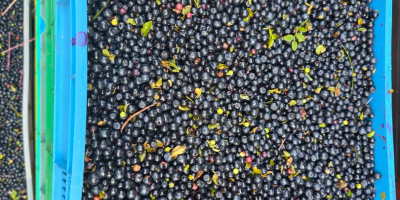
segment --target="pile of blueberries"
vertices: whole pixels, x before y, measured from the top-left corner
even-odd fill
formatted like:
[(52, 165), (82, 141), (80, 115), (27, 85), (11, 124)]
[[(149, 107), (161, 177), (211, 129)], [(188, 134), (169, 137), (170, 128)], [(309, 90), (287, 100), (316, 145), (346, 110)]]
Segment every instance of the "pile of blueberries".
[(374, 117), (369, 104), (370, 96), (375, 90), (372, 79), (377, 61), (373, 52), (373, 25), (379, 13), (369, 6), (370, 0), (117, 0), (88, 0), (88, 80), (87, 123), (83, 199), (125, 199), (148, 200), (232, 199), (236, 200), (259, 199), (353, 199), (366, 200), (375, 198), (374, 183), (382, 176), (373, 170), (375, 137), (370, 120)]
[[(26, 199), (26, 183), (23, 148), (22, 121), (22, 99), (23, 53), (23, 48), (21, 47), (5, 53), (2, 52), (23, 42), (23, 1), (17, 1), (5, 14), (4, 16), (0, 16), (0, 199)], [(4, 0), (0, 2), (0, 14), (4, 12), (7, 7), (14, 1), (11, 0)]]

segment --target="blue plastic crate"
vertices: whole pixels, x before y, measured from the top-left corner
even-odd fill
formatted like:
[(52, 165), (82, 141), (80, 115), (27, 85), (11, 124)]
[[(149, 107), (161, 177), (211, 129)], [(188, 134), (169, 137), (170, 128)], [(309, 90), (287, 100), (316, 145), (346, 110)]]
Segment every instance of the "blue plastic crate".
[[(69, 199), (74, 200), (81, 199), (82, 191), (85, 141), (87, 88), (87, 15), (87, 0), (56, 0), (56, 32), (55, 101), (54, 150), (53, 183), (53, 199)], [(375, 155), (375, 170), (382, 174), (382, 179), (376, 182), (376, 199), (382, 199), (381, 195), (385, 195), (386, 199), (396, 199), (395, 189), (393, 141), (392, 116), (392, 101), (391, 96), (388, 92), (391, 88), (391, 40), (392, 18), (392, 0), (380, 1), (375, 0), (371, 5), (375, 10), (379, 10), (380, 15), (375, 23), (374, 53), (378, 60), (373, 78), (377, 89), (370, 103), (376, 116), (373, 120), (373, 128), (380, 137), (376, 136)]]
[(85, 139), (86, 123), (87, 89), (87, 0), (55, 0), (56, 5), (55, 10), (56, 15), (55, 20), (55, 68), (54, 103), (54, 113), (53, 168), (53, 191), (52, 199), (57, 200), (67, 199), (76, 200), (81, 199), (83, 180)]

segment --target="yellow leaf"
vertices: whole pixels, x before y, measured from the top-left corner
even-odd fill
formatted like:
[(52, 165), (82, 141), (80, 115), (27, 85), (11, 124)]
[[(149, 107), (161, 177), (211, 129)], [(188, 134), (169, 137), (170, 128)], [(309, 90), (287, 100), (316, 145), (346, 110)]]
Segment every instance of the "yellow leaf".
[(109, 60), (114, 61), (115, 57), (116, 56), (112, 54), (109, 56)]
[(195, 88), (196, 99), (197, 98), (199, 98), (200, 97), (202, 93), (202, 89), (200, 88)]
[(251, 164), (247, 163), (246, 164), (246, 168), (250, 169), (251, 168)]
[(283, 156), (287, 158), (288, 158), (292, 155), (288, 152), (286, 151), (283, 151), (284, 155)]
[(208, 127), (211, 131), (212, 130), (218, 127), (219, 125), (219, 123), (215, 123), (217, 124), (212, 124), (214, 125), (210, 124), (209, 123)]
[(171, 88), (172, 85), (172, 81), (170, 80), (168, 80), (168, 82)]
[(327, 126), (325, 125), (327, 124), (323, 123), (319, 125), (319, 127), (324, 128)]
[(252, 169), (253, 169), (252, 174), (253, 175), (261, 175), (262, 173), (261, 169), (258, 169), (258, 168), (254, 166)]
[(287, 159), (286, 163), (287, 165), (291, 165), (293, 161), (293, 157), (291, 157)]
[(271, 167), (275, 165), (274, 161), (271, 159), (270, 161), (270, 165)]
[(219, 71), (220, 70), (227, 69), (227, 65), (225, 64), (219, 63), (218, 66)]
[(289, 104), (291, 106), (295, 106), (297, 102), (295, 100), (291, 100)]
[(100, 121), (99, 120), (98, 125), (101, 126), (105, 125), (105, 122), (104, 121)]
[(332, 86), (328, 88), (328, 91), (333, 92), (335, 91), (335, 88)]
[(188, 107), (184, 106), (180, 106), (182, 105), (178, 106), (178, 109), (183, 111), (187, 111), (190, 110)]
[(193, 103), (195, 102), (189, 97), (187, 95), (186, 98), (187, 99)]
[(312, 4), (308, 7), (307, 12), (307, 14), (310, 15), (311, 14), (311, 10), (314, 6), (314, 4)]
[(246, 100), (250, 99), (249, 98), (249, 96), (245, 94), (240, 94), (240, 98)]
[(136, 23), (133, 18), (129, 18), (127, 21), (127, 23), (132, 25), (136, 25)]
[(391, 89), (387, 92), (390, 94), (391, 94), (395, 91), (392, 89)]
[(372, 132), (368, 133), (367, 136), (369, 138), (373, 137), (375, 133), (373, 130)]
[(155, 198), (152, 194), (151, 192), (150, 196), (151, 200), (155, 200)]
[(228, 76), (232, 76), (233, 74), (233, 70), (229, 70), (226, 74)]
[(189, 180), (193, 180), (194, 179), (193, 175), (190, 175), (188, 176)]
[(269, 129), (268, 128), (264, 128), (265, 132), (268, 133), (269, 133)]
[(251, 133), (255, 133), (257, 131), (258, 127), (253, 128), (250, 132)]
[(146, 151), (143, 152), (143, 153), (139, 155), (139, 157), (141, 161), (142, 162), (143, 162), (146, 156)]
[(105, 193), (105, 191), (101, 191), (99, 194), (99, 198), (102, 199), (104, 199)]
[(217, 110), (217, 114), (222, 115), (223, 113), (223, 109), (219, 108)]
[(183, 171), (187, 171), (189, 169), (190, 165), (188, 164), (187, 164), (184, 169)]
[(360, 120), (363, 120), (364, 118), (364, 116), (363, 111), (360, 116)]
[(170, 157), (174, 158), (177, 157), (177, 156), (182, 154), (186, 152), (185, 151), (187, 147), (185, 146), (183, 146), (179, 145), (175, 147), (172, 151)]
[(277, 89), (269, 90), (269, 91), (271, 94), (276, 93), (281, 93), (281, 91), (280, 90), (276, 88)]
[(111, 55), (107, 49), (103, 49), (102, 51), (103, 55), (109, 57)]
[(219, 185), (217, 181), (218, 180), (218, 176), (217, 173), (214, 173), (213, 178), (212, 176), (212, 181), (213, 181), (215, 185)]
[(358, 25), (362, 25), (363, 24), (363, 20), (364, 19), (360, 18), (358, 20)]
[(163, 145), (162, 141), (158, 140), (156, 140), (157, 146), (157, 147), (161, 147), (159, 148), (163, 147)]
[(18, 90), (13, 86), (15, 85), (11, 85), (11, 89), (14, 93), (15, 92)]
[(162, 78), (159, 78), (156, 83), (157, 88), (158, 87), (161, 87), (162, 85)]

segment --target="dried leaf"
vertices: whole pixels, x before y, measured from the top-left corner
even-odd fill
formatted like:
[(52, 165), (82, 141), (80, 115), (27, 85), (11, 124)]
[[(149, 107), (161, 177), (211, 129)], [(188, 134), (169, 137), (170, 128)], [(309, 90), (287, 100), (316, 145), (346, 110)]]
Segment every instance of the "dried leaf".
[(162, 141), (158, 140), (155, 140), (157, 144), (157, 147), (161, 147), (159, 148), (163, 147), (163, 145)]
[(317, 87), (319, 88), (315, 89), (315, 93), (319, 94), (321, 91), (322, 87)]
[(210, 124), (208, 125), (208, 129), (212, 130), (218, 127), (219, 125), (219, 123), (215, 123), (217, 124), (212, 124), (214, 125)]
[(101, 126), (105, 125), (105, 122), (104, 121), (100, 121), (99, 120), (98, 125)]
[(319, 45), (316, 49), (316, 53), (319, 55), (325, 52), (326, 50), (325, 46), (323, 45)]
[(331, 171), (327, 168), (325, 171), (326, 174), (329, 174), (330, 172)]
[(182, 154), (185, 153), (186, 148), (188, 147), (185, 146), (179, 145), (175, 147), (172, 151), (170, 157), (172, 158), (176, 158), (177, 156)]
[(217, 181), (218, 179), (218, 174), (216, 173), (215, 172), (212, 178), (212, 182), (213, 181), (215, 185), (219, 185)]
[(250, 97), (246, 94), (240, 94), (240, 98), (246, 100), (250, 99), (248, 98)]
[(200, 97), (202, 93), (202, 89), (200, 88), (195, 88), (195, 91), (194, 91), (196, 95), (196, 98), (199, 98)]
[(219, 63), (218, 66), (219, 71), (220, 70), (227, 69), (228, 68), (226, 64)]
[(203, 170), (202, 169), (199, 171), (198, 172), (194, 180), (195, 180), (201, 177), (203, 173)]
[(146, 151), (143, 152), (143, 153), (139, 155), (140, 161), (143, 162), (146, 156)]
[(180, 106), (182, 105), (178, 106), (178, 109), (182, 111), (186, 111), (190, 110), (188, 107), (184, 106)]
[(301, 108), (300, 111), (300, 116), (301, 114), (302, 118), (305, 118), (306, 114), (307, 114), (305, 110), (303, 109), (305, 108)]
[(289, 157), (286, 162), (287, 165), (291, 165), (293, 161), (293, 157)]
[(149, 22), (146, 22), (143, 26), (141, 30), (141, 35), (144, 37), (146, 37), (153, 25), (153, 22), (151, 21), (147, 21)]
[(340, 181), (336, 183), (335, 182), (335, 186), (341, 189), (345, 188), (345, 186), (346, 188), (348, 184), (346, 183), (348, 182), (346, 182), (342, 180)]
[(247, 9), (249, 13), (249, 15), (244, 19), (243, 20), (243, 21), (248, 22), (253, 15), (253, 11), (249, 8), (247, 8)]
[(232, 76), (233, 74), (233, 70), (229, 70), (226, 74), (228, 76)]

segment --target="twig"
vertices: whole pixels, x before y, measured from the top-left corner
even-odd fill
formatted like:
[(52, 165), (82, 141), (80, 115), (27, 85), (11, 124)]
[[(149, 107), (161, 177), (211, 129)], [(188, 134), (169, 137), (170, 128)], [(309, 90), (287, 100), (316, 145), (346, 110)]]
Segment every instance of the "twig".
[(15, 4), (17, 0), (14, 0), (6, 9), (2, 14), (3, 17), (9, 9)]
[(146, 107), (135, 113), (128, 118), (123, 125), (120, 131), (121, 132), (122, 132), (129, 121), (139, 114), (152, 107), (157, 104), (159, 103), (157, 102), (155, 103), (153, 103), (153, 104)]
[(351, 91), (350, 96), (351, 97), (353, 92), (354, 80), (354, 75), (353, 77), (354, 71), (354, 70), (351, 58), (348, 52), (347, 51), (347, 50), (344, 46), (343, 44), (342, 46), (348, 57), (349, 58), (352, 71), (351, 77), (352, 77)]
[(282, 142), (279, 148), (278, 147), (278, 152), (283, 146), (285, 149), (284, 144), (285, 140), (286, 142), (286, 137)]
[(373, 98), (372, 96), (371, 98), (364, 106), (364, 107), (368, 105), (369, 103)]
[[(10, 32), (8, 34), (8, 48), (10, 48), (11, 44), (11, 35), (15, 36), (17, 40), (19, 40), (19, 36), (14, 34)], [(7, 58), (8, 56), (7, 61), (7, 71), (10, 71), (10, 66), (11, 56), (11, 52), (9, 52)]]
[(385, 142), (387, 142), (387, 140), (386, 139), (375, 132), (374, 135), (378, 136), (380, 138)]
[(8, 52), (14, 49), (24, 45), (25, 44), (33, 41), (37, 38), (34, 38), (30, 40), (23, 43), (17, 45), (4, 51), (0, 53), (1, 54)]
[(19, 84), (19, 88), (21, 88), (23, 77), (23, 71), (21, 68), (20, 75)]

